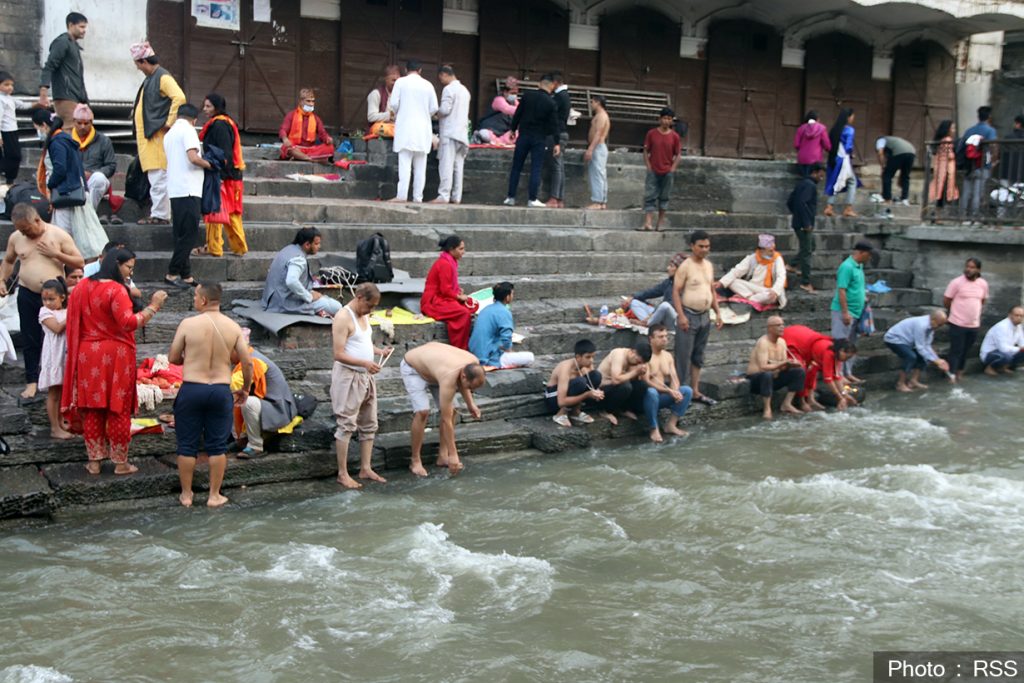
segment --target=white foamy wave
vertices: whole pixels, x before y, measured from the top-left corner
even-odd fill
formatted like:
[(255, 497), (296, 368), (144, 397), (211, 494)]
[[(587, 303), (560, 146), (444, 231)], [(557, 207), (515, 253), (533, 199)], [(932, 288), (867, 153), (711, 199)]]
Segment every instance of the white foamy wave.
[(260, 573), (264, 578), (287, 583), (295, 583), (316, 580), (331, 582), (342, 580), (347, 573), (334, 565), (333, 561), (337, 552), (337, 548), (312, 544), (290, 543), (286, 553), (278, 558), (270, 569)]
[(675, 501), (681, 496), (677, 490), (659, 486), (651, 483), (646, 483), (641, 490), (642, 495), (647, 499), (651, 501), (659, 504), (665, 501)]
[(977, 404), (978, 400), (972, 395), (961, 387), (957, 386), (951, 389), (948, 396), (952, 401), (970, 404)]
[(424, 567), (437, 579), (439, 594), (446, 594), (455, 580), (465, 577), (473, 577), (484, 582), (506, 610), (515, 610), (527, 603), (545, 602), (552, 592), (554, 570), (551, 564), (545, 560), (528, 556), (515, 556), (507, 553), (491, 554), (471, 551), (452, 542), (441, 524), (424, 523), (419, 525), (413, 533), (413, 547), (408, 556), (411, 561)]
[(30, 665), (24, 666), (16, 665), (5, 668), (0, 673), (0, 683), (72, 683), (74, 679), (52, 668)]
[(948, 442), (950, 437), (947, 429), (926, 419), (877, 411), (854, 409), (840, 412), (813, 412), (798, 420), (780, 420), (748, 428), (748, 431), (767, 432), (773, 436), (787, 437), (792, 434), (806, 435), (807, 431), (812, 431), (823, 448), (847, 447), (851, 438), (855, 437), (886, 450), (892, 450), (903, 446), (923, 444), (933, 446)]

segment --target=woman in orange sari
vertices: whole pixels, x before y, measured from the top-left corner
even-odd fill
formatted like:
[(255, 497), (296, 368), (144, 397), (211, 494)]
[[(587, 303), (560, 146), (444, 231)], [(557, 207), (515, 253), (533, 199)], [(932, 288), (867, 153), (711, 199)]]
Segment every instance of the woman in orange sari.
[(458, 282), (458, 261), (465, 255), (465, 242), (456, 235), (449, 235), (438, 242), (442, 253), (429, 270), (421, 299), (421, 310), (423, 314), (446, 322), (450, 345), (468, 350), (472, 314), (477, 308), (476, 302), (462, 292)]
[(218, 92), (206, 95), (202, 109), (208, 120), (198, 136), (204, 144), (216, 146), (224, 152), (225, 164), (221, 171), (221, 213), (205, 215), (206, 229), (206, 245), (193, 250), (193, 255), (222, 256), (224, 243), (223, 231), (226, 230), (230, 250), (238, 257), (249, 252), (242, 222), (243, 198), (243, 172), (245, 168), (237, 125), (226, 113), (226, 101)]
[(934, 203), (936, 208), (932, 218), (933, 222), (938, 222), (937, 213), (945, 204), (959, 201), (959, 191), (956, 180), (956, 157), (955, 153), (956, 125), (952, 120), (942, 120), (937, 128), (933, 140), (938, 143), (935, 148), (932, 159), (932, 175), (929, 187), (929, 201)]
[(115, 464), (114, 474), (124, 475), (136, 472), (138, 468), (128, 462), (131, 416), (136, 411), (136, 361), (135, 330), (152, 320), (168, 295), (163, 291), (154, 292), (149, 305), (137, 314), (133, 312), (132, 302), (126, 282), (134, 270), (135, 254), (125, 249), (113, 249), (107, 253), (98, 272), (77, 285), (69, 300), (66, 331), (67, 351), (61, 410), (75, 431), (83, 431), (89, 463), (85, 467), (90, 474), (99, 475), (103, 458), (110, 458)]

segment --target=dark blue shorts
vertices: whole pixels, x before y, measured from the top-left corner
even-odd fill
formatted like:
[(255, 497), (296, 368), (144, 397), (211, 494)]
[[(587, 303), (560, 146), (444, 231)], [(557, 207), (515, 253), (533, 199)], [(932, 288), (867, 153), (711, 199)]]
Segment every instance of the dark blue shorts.
[(226, 454), (233, 422), (233, 396), (228, 384), (205, 384), (186, 382), (181, 385), (174, 403), (175, 429), (177, 441), (177, 454), (188, 457), (197, 457), (201, 437), (205, 445), (204, 451), (210, 456), (217, 456)]

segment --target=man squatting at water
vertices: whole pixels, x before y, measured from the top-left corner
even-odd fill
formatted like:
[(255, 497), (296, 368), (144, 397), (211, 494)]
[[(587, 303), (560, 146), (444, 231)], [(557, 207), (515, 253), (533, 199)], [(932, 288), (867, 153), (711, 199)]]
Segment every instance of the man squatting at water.
[(335, 435), (338, 470), (338, 483), (348, 489), (357, 489), (363, 486), (348, 473), (348, 451), (352, 434), (357, 431), (360, 447), (360, 463), (359, 478), (386, 484), (385, 479), (373, 470), (371, 464), (375, 435), (378, 431), (376, 385), (375, 376), (381, 369), (375, 358), (378, 353), (384, 358), (391, 350), (374, 348), (369, 317), (380, 301), (380, 292), (373, 283), (363, 283), (356, 288), (354, 297), (334, 318), (332, 328), (334, 359), (330, 392), (332, 407), (337, 423)]
[(476, 356), (464, 350), (438, 342), (430, 342), (406, 352), (400, 367), (402, 378), (414, 412), (411, 429), (411, 457), (410, 470), (417, 476), (428, 476), (422, 464), (421, 455), (426, 423), (430, 413), (430, 398), (432, 394), (440, 412), (440, 436), (439, 453), (436, 463), (438, 467), (448, 467), (451, 474), (457, 474), (463, 467), (456, 450), (454, 397), (456, 393), (461, 394), (471, 415), (476, 419), (480, 418), (481, 412), (474, 402), (472, 392), (484, 384), (485, 374)]

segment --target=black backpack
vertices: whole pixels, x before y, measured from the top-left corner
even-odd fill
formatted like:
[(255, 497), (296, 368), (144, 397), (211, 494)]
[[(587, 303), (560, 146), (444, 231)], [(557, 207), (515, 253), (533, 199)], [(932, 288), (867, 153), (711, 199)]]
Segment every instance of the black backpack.
[(150, 185), (147, 174), (141, 168), (141, 164), (137, 156), (132, 159), (127, 170), (125, 180), (125, 197), (143, 203), (150, 198)]
[(43, 221), (49, 222), (51, 218), (51, 209), (49, 201), (41, 194), (34, 183), (20, 182), (11, 186), (4, 200), (5, 208), (1, 216), (5, 221), (10, 219), (11, 212), (14, 206), (20, 203), (27, 203), (33, 206)]
[(359, 282), (387, 283), (395, 279), (391, 260), (389, 243), (381, 233), (377, 232), (358, 243), (356, 251), (356, 263)]

